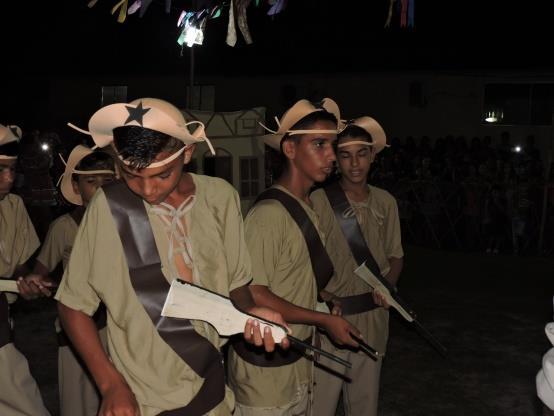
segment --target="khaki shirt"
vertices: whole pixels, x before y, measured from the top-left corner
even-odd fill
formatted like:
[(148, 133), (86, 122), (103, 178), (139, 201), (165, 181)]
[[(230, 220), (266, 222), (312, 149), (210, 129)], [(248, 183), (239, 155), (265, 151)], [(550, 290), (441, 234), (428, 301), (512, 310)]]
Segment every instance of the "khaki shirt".
[[(27, 211), (21, 198), (14, 194), (7, 194), (0, 202), (0, 277), (15, 278), (20, 276), (12, 276), (16, 268), (26, 262), (38, 248), (40, 244), (33, 225), (28, 215)], [(7, 299), (9, 303), (13, 303), (17, 299), (17, 295), (10, 293), (6, 293)]]
[[(317, 303), (317, 289), (307, 246), (303, 234), (288, 212), (279, 201), (269, 199), (258, 202), (250, 211), (245, 219), (246, 240), (252, 261), (253, 284), (266, 286), (275, 294), (298, 306), (314, 310)], [(309, 383), (311, 379), (311, 362), (305, 359), (301, 359), (292, 364), (280, 367), (258, 367), (245, 362), (230, 349), (229, 370), (229, 383), (235, 394), (239, 403), (254, 407), (272, 407), (283, 406), (293, 401), (301, 385)], [(290, 326), (295, 337), (302, 339), (308, 338), (313, 332), (313, 326), (294, 324)], [(302, 201), (297, 199), (319, 231), (318, 218), (312, 209)], [(282, 186), (275, 187), (288, 193)]]
[(18, 266), (24, 264), (36, 250), (40, 244), (34, 228), (23, 202), (21, 198), (14, 194), (7, 194), (0, 202), (0, 277), (11, 277)]
[(56, 268), (60, 261), (63, 261), (63, 268), (65, 269), (67, 265), (78, 229), (78, 225), (70, 214), (64, 214), (55, 220), (50, 226), (44, 242), (39, 253), (36, 260), (45, 266), (50, 272)]
[[(394, 197), (384, 190), (369, 185), (369, 195), (366, 201), (358, 203), (350, 201), (366, 242), (383, 275), (387, 274), (390, 269), (389, 258), (403, 258), (403, 252), (401, 241), (400, 224), (397, 205)], [(339, 296), (349, 296), (365, 293), (372, 290), (367, 284), (354, 274), (354, 270), (358, 267), (323, 189), (318, 189), (310, 195), (314, 205), (314, 209), (320, 217), (320, 225), (328, 237), (326, 247), (334, 266), (335, 272), (331, 280), (327, 285), (326, 290)], [(345, 317), (361, 331), (366, 341), (380, 352), (385, 352), (388, 336), (388, 311), (382, 308), (378, 308), (372, 311)]]
[[(129, 272), (121, 242), (104, 193), (100, 189), (89, 205), (78, 232), (70, 259), (56, 296), (59, 301), (71, 308), (92, 315), (101, 301), (105, 303), (108, 311), (107, 325), (109, 354), (115, 366), (124, 377), (136, 396), (143, 416), (155, 415), (162, 411), (185, 406), (196, 394), (204, 381), (163, 341), (136, 295), (130, 281)], [(243, 225), (238, 195), (228, 183), (221, 179), (204, 176), (192, 175), (196, 188), (193, 207), (184, 215), (191, 241), (194, 283), (226, 296), (234, 289), (247, 284), (251, 279), (251, 266), (244, 239)], [(158, 216), (152, 212), (152, 206), (145, 204), (162, 264), (162, 272), (170, 283), (168, 256), (169, 239)], [(222, 343), (214, 329), (206, 323), (194, 321), (195, 329), (218, 347)], [(208, 415), (229, 415), (234, 405), (233, 394), (226, 394), (226, 399)]]

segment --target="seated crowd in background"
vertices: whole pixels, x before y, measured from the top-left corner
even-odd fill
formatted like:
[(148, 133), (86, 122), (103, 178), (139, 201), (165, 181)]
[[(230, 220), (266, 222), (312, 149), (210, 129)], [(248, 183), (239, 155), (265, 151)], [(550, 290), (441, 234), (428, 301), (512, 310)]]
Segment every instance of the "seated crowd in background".
[[(491, 136), (467, 138), (463, 136), (448, 136), (432, 139), (426, 136), (420, 137), (392, 138), (391, 147), (385, 150), (372, 168), (370, 181), (392, 193), (398, 201), (405, 241), (419, 245), (442, 248), (478, 250), (493, 254), (504, 253), (537, 253), (543, 207), (545, 179), (545, 164), (531, 134), (522, 140), (516, 140), (504, 131), (496, 141)], [(56, 154), (68, 152), (63, 146), (75, 146), (75, 140), (60, 140), (58, 133), (33, 131), (27, 139), (20, 163), (20, 174), (14, 190), (22, 196), (37, 227), (38, 236), (43, 236), (50, 221), (68, 209), (62, 197), (56, 197), (55, 179), (63, 170), (63, 165)], [(548, 186), (547, 203), (542, 253), (550, 253), (554, 245), (554, 187)], [(552, 183), (552, 173), (547, 183)]]
[[(388, 190), (397, 198), (406, 241), (423, 245), (485, 251), (492, 254), (505, 253), (536, 253), (540, 231), (545, 181), (544, 165), (533, 136), (529, 136), (520, 142), (511, 141), (508, 132), (503, 132), (496, 145), (489, 135), (483, 138), (475, 137), (469, 141), (464, 136), (437, 138), (433, 143), (429, 137), (393, 139), (390, 147), (377, 162), (371, 173), (371, 182)], [(552, 230), (554, 226), (554, 192), (548, 186), (543, 252), (552, 250)], [(551, 174), (548, 183), (552, 182)]]

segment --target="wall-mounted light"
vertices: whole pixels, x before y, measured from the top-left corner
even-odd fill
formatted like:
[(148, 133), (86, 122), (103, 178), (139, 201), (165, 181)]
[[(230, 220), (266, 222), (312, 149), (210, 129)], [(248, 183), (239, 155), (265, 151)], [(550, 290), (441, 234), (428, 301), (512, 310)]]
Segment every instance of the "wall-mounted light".
[(501, 110), (496, 109), (494, 110), (486, 111), (485, 114), (484, 120), (488, 123), (497, 123), (503, 120), (503, 111)]

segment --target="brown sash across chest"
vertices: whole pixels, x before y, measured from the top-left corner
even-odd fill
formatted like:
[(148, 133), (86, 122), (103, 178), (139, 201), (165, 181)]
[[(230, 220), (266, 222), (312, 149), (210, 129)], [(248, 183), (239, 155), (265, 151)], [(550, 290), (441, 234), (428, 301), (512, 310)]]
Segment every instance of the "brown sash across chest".
[[(344, 213), (351, 210), (351, 205), (346, 195), (338, 182), (334, 182), (324, 188), (326, 195), (333, 210), (338, 224), (356, 262), (360, 266), (364, 261), (371, 271), (377, 276), (381, 276), (379, 268), (364, 238), (363, 233), (355, 215), (345, 216)], [(374, 301), (371, 293), (367, 292), (362, 294), (344, 297), (340, 297), (341, 303), (341, 307), (343, 315), (352, 315), (372, 310), (377, 307)]]
[(129, 269), (132, 285), (139, 300), (148, 314), (162, 339), (205, 381), (196, 396), (183, 408), (165, 412), (160, 415), (167, 416), (200, 416), (210, 411), (223, 401), (225, 393), (224, 372), (221, 354), (208, 340), (197, 333), (189, 320), (161, 317), (161, 311), (170, 286), (161, 271), (161, 262), (150, 223), (142, 199), (133, 194), (123, 182), (106, 185), (103, 189), (121, 239)]
[[(318, 293), (325, 288), (333, 273), (333, 265), (314, 225), (306, 212), (299, 202), (293, 197), (279, 189), (275, 188), (269, 188), (259, 195), (255, 203), (268, 199), (275, 199), (281, 203), (298, 226), (304, 237), (309, 253), (312, 269), (315, 277)], [(236, 353), (245, 361), (260, 367), (278, 367), (294, 363), (304, 356), (304, 349), (294, 346), (288, 350), (276, 349), (271, 353), (267, 353), (259, 348), (253, 347), (247, 344), (241, 339), (235, 338), (232, 345)], [(311, 343), (311, 335), (304, 342)]]
[(308, 250), (311, 264), (317, 286), (318, 293), (325, 288), (333, 273), (333, 265), (314, 225), (306, 212), (299, 202), (293, 197), (277, 188), (269, 188), (258, 196), (255, 203), (268, 199), (275, 199), (281, 203), (298, 226), (304, 237)]

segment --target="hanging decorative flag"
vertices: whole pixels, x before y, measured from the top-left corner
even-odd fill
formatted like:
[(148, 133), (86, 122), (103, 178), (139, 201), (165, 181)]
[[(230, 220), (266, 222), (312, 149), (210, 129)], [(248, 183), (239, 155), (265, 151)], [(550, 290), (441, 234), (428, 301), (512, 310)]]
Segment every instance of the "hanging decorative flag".
[(389, 4), (387, 16), (384, 26), (385, 28), (389, 28), (393, 20), (398, 21), (401, 28), (414, 28), (415, 24), (415, 0), (389, 0)]
[(127, 14), (130, 15), (135, 13), (136, 11), (140, 9), (141, 5), (141, 0), (136, 0), (128, 9)]
[[(271, 16), (275, 16), (277, 14), (281, 13), (286, 6), (286, 0), (273, 0), (273, 4), (269, 11), (268, 10), (267, 15)], [(272, 3), (270, 0), (270, 4)]]
[[(229, 16), (226, 43), (230, 46), (235, 46), (237, 42), (236, 25), (238, 27), (247, 45), (253, 43), (252, 37), (250, 33), (247, 18), (247, 7), (252, 4), (252, 0), (235, 0), (225, 1), (211, 0), (213, 1), (200, 2), (209, 7), (193, 12), (181, 11), (177, 20), (177, 27), (181, 29), (178, 37), (177, 42), (181, 46), (186, 43), (189, 47), (195, 44), (202, 44), (205, 29), (208, 19), (215, 19), (220, 17), (224, 7), (229, 7)], [(119, 11), (117, 19), (119, 23), (125, 22), (127, 15), (131, 15), (139, 11), (138, 15), (142, 18), (154, 0), (134, 0), (129, 7), (129, 0), (118, 0), (111, 10), (112, 15)], [(267, 0), (268, 4), (271, 6), (267, 14), (273, 16), (283, 11), (286, 6), (287, 0)], [(172, 9), (172, 0), (164, 0), (165, 4), (165, 12), (169, 14)], [(90, 8), (94, 7), (98, 0), (90, 0), (86, 5)], [(261, 4), (261, 0), (255, 0), (254, 3), (257, 8)]]
[(389, 5), (387, 17), (384, 27), (387, 28), (389, 27), (392, 19), (393, 9), (396, 0), (389, 0)]
[(407, 25), (407, 21), (408, 1), (410, 0), (400, 0), (401, 4), (400, 26), (401, 27), (406, 27)]
[(234, 47), (236, 44), (237, 39), (236, 34), (235, 22), (234, 13), (234, 0), (231, 0), (229, 10), (228, 28), (227, 29), (226, 44), (229, 46)]
[(409, 28), (413, 28), (414, 26), (414, 18), (415, 0), (409, 0), (408, 11), (408, 26)]
[(127, 13), (128, 0), (121, 0), (112, 8), (111, 12), (112, 16), (119, 8), (119, 14), (117, 20), (119, 23), (123, 23), (125, 21)]

